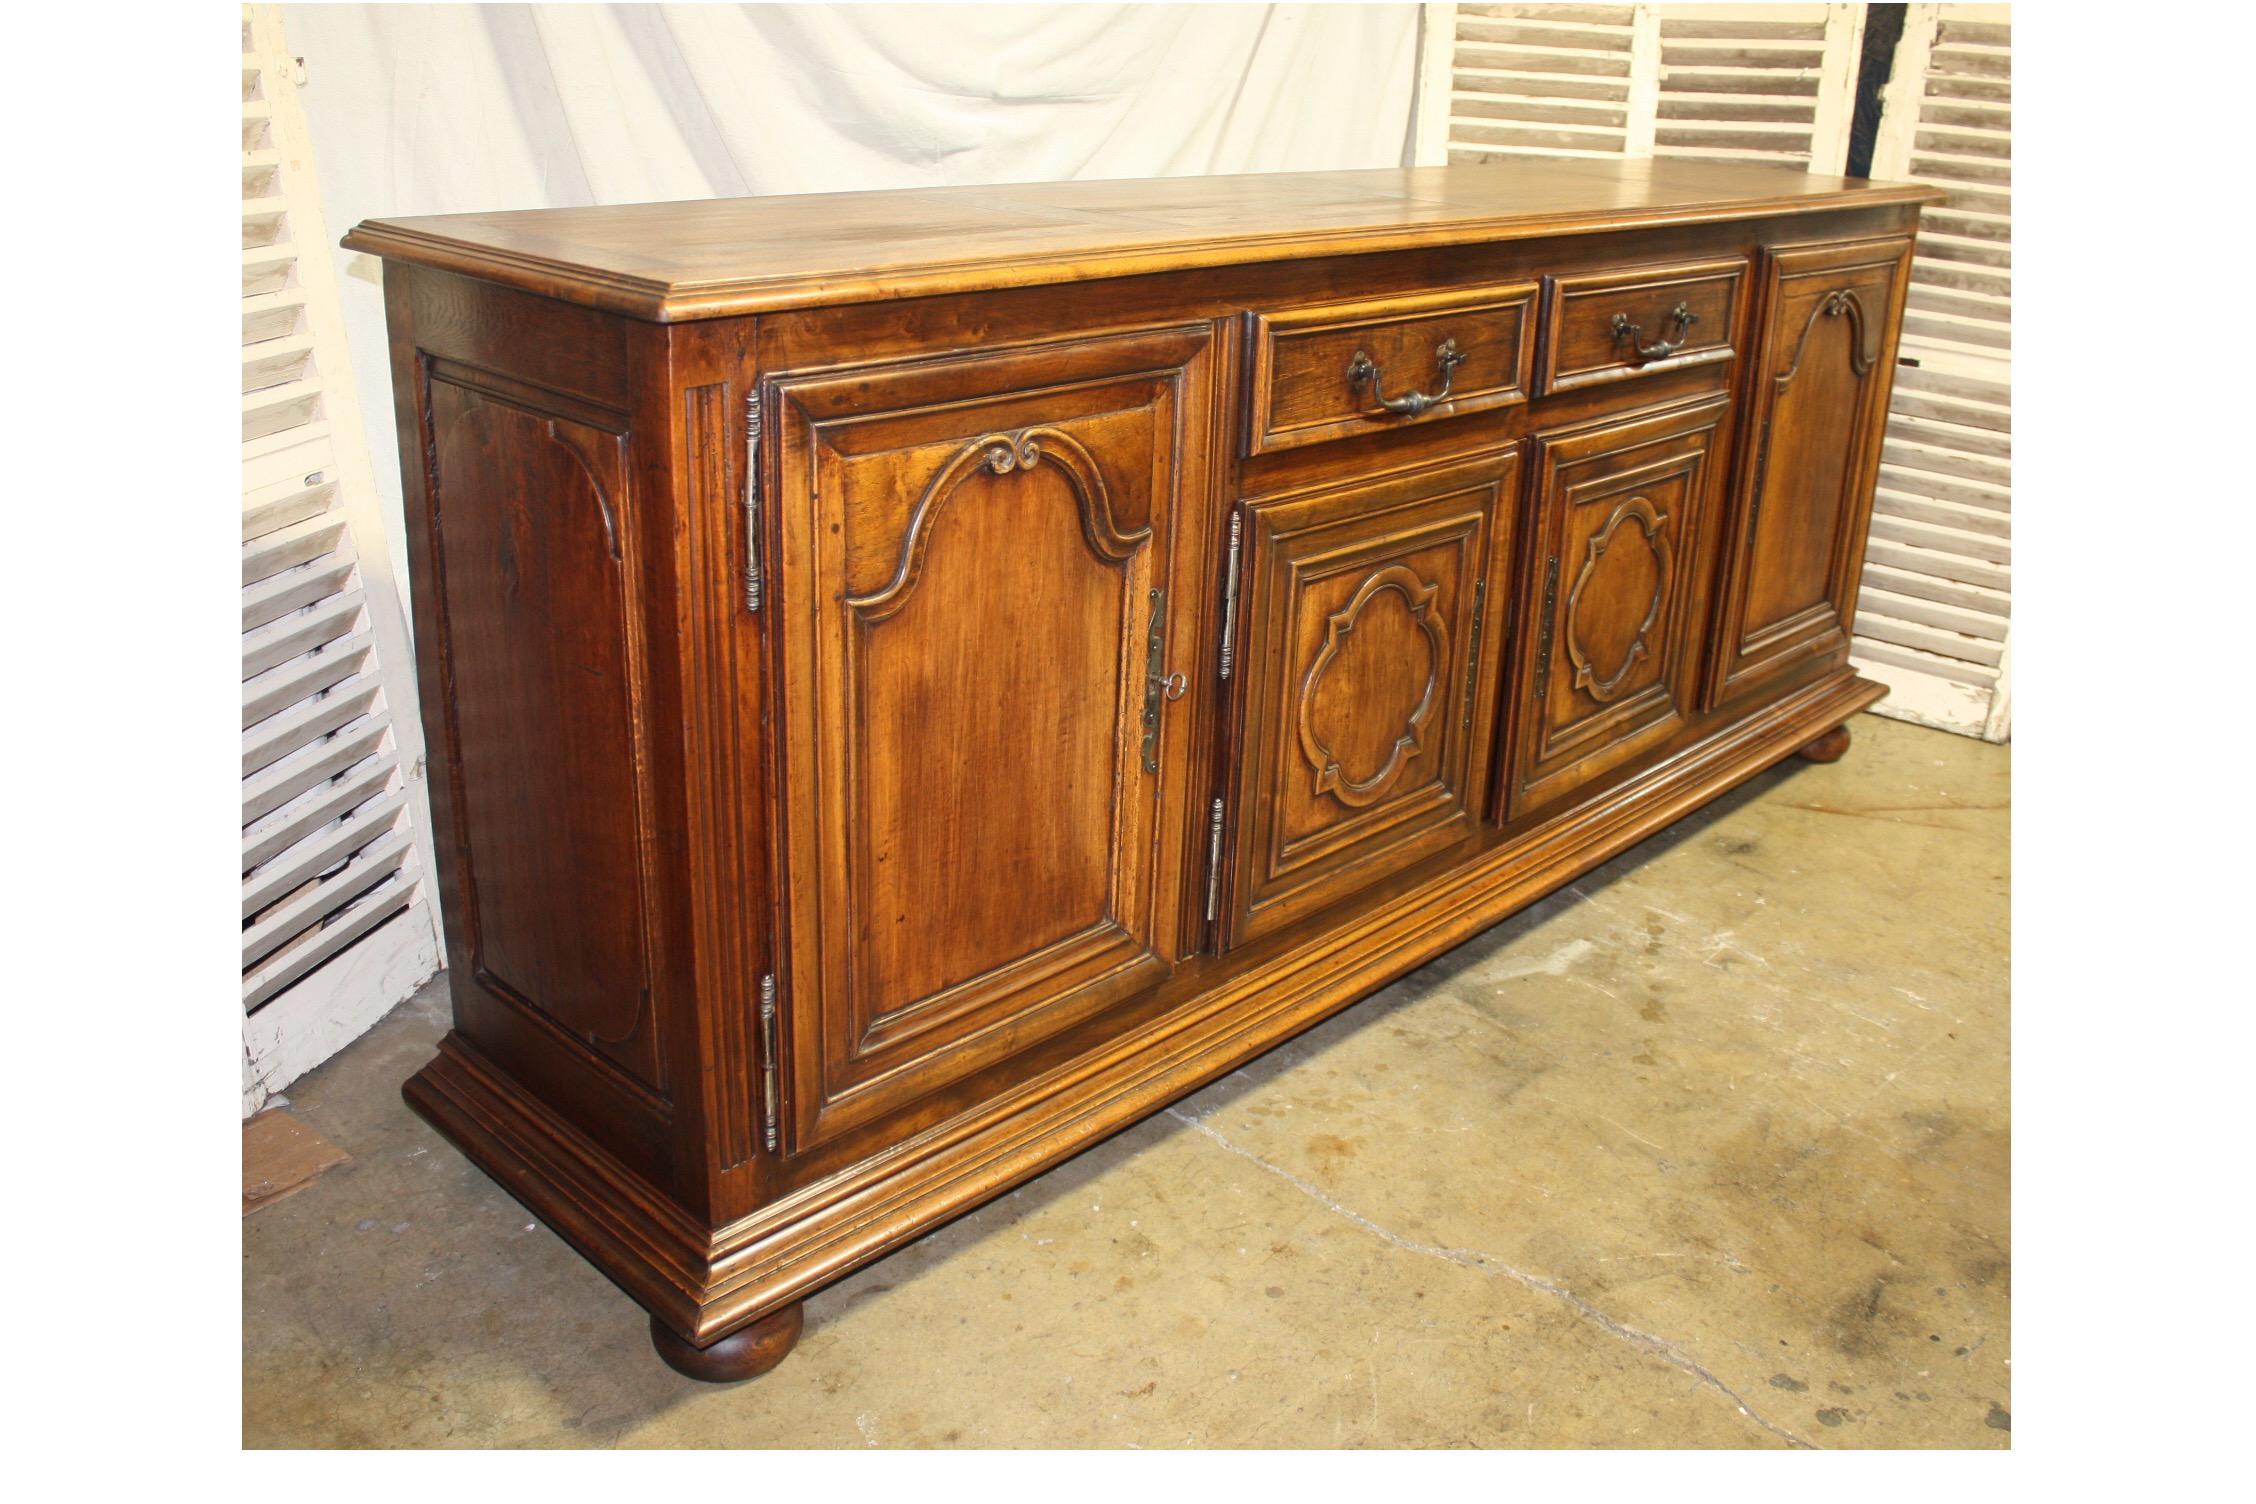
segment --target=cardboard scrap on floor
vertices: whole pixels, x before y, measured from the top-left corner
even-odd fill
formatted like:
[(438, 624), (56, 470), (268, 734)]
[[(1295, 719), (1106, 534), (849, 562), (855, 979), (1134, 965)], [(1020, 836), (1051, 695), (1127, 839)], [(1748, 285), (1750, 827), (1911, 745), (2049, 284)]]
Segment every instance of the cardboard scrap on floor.
[(243, 1124), (243, 1175), (242, 1210), (245, 1215), (303, 1189), (324, 1171), (347, 1160), (350, 1156), (285, 1110), (264, 1111)]

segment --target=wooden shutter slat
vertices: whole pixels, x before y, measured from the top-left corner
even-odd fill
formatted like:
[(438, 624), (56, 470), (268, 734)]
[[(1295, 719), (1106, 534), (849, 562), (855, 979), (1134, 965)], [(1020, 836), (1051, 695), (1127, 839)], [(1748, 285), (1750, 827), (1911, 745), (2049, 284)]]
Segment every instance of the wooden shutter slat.
[(355, 561), (339, 552), (244, 588), (243, 625), (245, 632), (274, 621), (301, 607), (344, 590), (355, 572)]
[(274, 860), (334, 820), (395, 788), (400, 775), (395, 760), (379, 753), (362, 759), (327, 781), (293, 799), (245, 829), (242, 848), (242, 869), (246, 883), (253, 877), (253, 869)]
[(374, 646), (371, 635), (361, 633), (323, 647), (243, 682), (242, 726), (246, 731), (313, 696), (332, 689), (373, 666)]
[(1929, 575), (1913, 573), (1876, 563), (1867, 569), (1866, 587), (1899, 597), (1914, 597), (1984, 613), (2003, 619), (2009, 597), (2002, 591), (1940, 579)]
[(380, 679), (374, 674), (364, 674), (335, 686), (325, 697), (269, 717), (244, 736), (243, 773), (247, 778), (375, 709), (383, 691)]
[(242, 515), (242, 537), (246, 543), (331, 511), (336, 499), (336, 489), (333, 483), (324, 482), (311, 487), (290, 483), (276, 496), (247, 505)]
[(1956, 658), (1925, 653), (1899, 645), (1866, 638), (1858, 638), (1858, 661), (1904, 668), (1942, 682), (1988, 689), (1998, 682), (1998, 671)]
[(1879, 618), (1916, 624), (2001, 644), (2006, 634), (2006, 619), (1992, 609), (1975, 610), (1959, 609), (1919, 597), (1901, 596), (1868, 586), (1860, 596), (1859, 612)]
[(284, 899), (242, 930), (242, 965), (248, 970), (297, 935), (352, 902), (369, 889), (392, 878), (405, 863), (412, 849), (405, 834), (394, 829), (359, 851), (342, 868), (309, 880), (295, 895)]
[(243, 548), (241, 562), (242, 584), (251, 587), (332, 554), (338, 554), (341, 562), (348, 562), (345, 520), (332, 514), (319, 514), (304, 522), (261, 535)]
[(388, 714), (370, 716), (364, 721), (342, 727), (326, 740), (300, 748), (246, 779), (244, 785), (244, 813), (247, 821), (256, 821), (375, 752), (392, 730)]
[(396, 833), (406, 806), (404, 791), (394, 789), (351, 809), (263, 863), (258, 871), (244, 880), (242, 892), (242, 915), (246, 921), (279, 899), (389, 834)]
[(354, 590), (324, 600), (246, 635), (243, 640), (243, 668), (246, 678), (262, 674), (314, 648), (352, 633), (364, 620), (364, 599), (360, 591)]
[(258, 969), (245, 975), (244, 1002), (246, 1012), (267, 1002), (274, 996), (409, 907), (417, 896), (410, 869), (404, 867), (350, 906), (330, 916), (320, 928), (307, 931), (295, 943), (266, 958)]

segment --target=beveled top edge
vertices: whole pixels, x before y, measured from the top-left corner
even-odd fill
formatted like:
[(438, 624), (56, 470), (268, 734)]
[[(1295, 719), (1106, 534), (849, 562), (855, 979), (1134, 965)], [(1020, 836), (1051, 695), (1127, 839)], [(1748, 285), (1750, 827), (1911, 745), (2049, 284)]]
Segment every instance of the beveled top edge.
[(669, 322), (1326, 255), (1366, 253), (1942, 201), (1941, 191), (1925, 185), (1815, 176), (1759, 164), (1533, 159), (1514, 164), (911, 189), (498, 212), (365, 221), (343, 239), (345, 248), (462, 274), (640, 319)]

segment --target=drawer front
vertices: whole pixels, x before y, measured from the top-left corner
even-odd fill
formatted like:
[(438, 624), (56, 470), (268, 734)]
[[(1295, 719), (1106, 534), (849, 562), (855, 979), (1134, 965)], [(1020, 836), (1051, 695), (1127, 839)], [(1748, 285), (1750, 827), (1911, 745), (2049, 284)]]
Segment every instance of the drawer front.
[(1746, 262), (1736, 259), (1639, 267), (1609, 272), (1547, 278), (1547, 318), (1542, 390), (1550, 393), (1726, 360), (1733, 354)]
[(1722, 397), (1539, 440), (1535, 482), (1536, 570), (1529, 586), (1534, 629), (1523, 634), (1515, 683), (1521, 714), (1509, 814), (1514, 819), (1661, 746), (1686, 725), (1696, 705), (1696, 549), (1720, 463), (1713, 451), (1731, 399)]
[(1252, 315), (1253, 393), (1247, 453), (1258, 454), (1507, 406), (1528, 400), (1532, 355), (1531, 327), (1537, 284), (1519, 283), (1256, 312)]
[(1250, 505), (1244, 517), (1243, 750), (1238, 774), (1225, 946), (1264, 934), (1475, 835), (1493, 735), (1505, 583), (1520, 457), (1514, 448), (1426, 469)]

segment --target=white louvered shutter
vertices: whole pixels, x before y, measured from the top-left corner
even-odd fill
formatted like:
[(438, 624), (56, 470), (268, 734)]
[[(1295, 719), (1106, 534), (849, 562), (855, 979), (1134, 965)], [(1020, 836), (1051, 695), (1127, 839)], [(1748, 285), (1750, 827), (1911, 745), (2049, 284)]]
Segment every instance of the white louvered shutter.
[[(1653, 129), (1650, 53), (1658, 33), (1644, 7), (1585, 5), (1460, 5), (1425, 7), (1428, 45), (1421, 98), (1435, 103), (1421, 115), (1422, 158), (1432, 161), (1481, 161), (1518, 155), (1614, 156), (1647, 154)], [(1648, 85), (1635, 100), (1633, 77), (1646, 75)]]
[(2011, 169), (2010, 28), (2005, 6), (1909, 6), (1887, 93), (1873, 163), (1874, 177), (1916, 179), (1946, 188), (1950, 200), (1925, 212), (1918, 241), (1852, 655), (1862, 671), (1892, 685), (1884, 712), (2000, 741), (2009, 734), (2010, 446)]
[[(2002, 741), (2008, 730), (2010, 177), (2009, 31), (2006, 6), (1911, 5), (1885, 99), (1872, 176), (1936, 182), (1952, 196), (1923, 219), (1852, 652), (1859, 670), (1892, 686), (1879, 712)], [(1844, 172), (1867, 11), (1861, 4), (1691, 5), (1427, 5), (1416, 139), (1421, 163), (1476, 162), (1520, 156), (1671, 157), (1777, 163), (1824, 174)]]
[(245, 1012), (244, 1113), (368, 1027), (430, 975), (439, 961), (435, 918), (420, 878), (430, 861), (407, 642), (369, 474), (304, 125), (277, 14), (267, 6), (243, 11), (242, 555), (243, 699), (242, 999)]
[(1421, 87), (1421, 161), (1480, 161), (1512, 156), (1675, 156), (1718, 160), (1837, 164), (1844, 157), (1865, 13), (1861, 5), (1791, 4), (1783, 5), (1427, 5), (1427, 47)]
[(1659, 74), (1654, 156), (1775, 163), (1807, 171), (1839, 172), (1845, 157), (1866, 9), (1861, 5), (1786, 4), (1766, 6), (1659, 6)]

